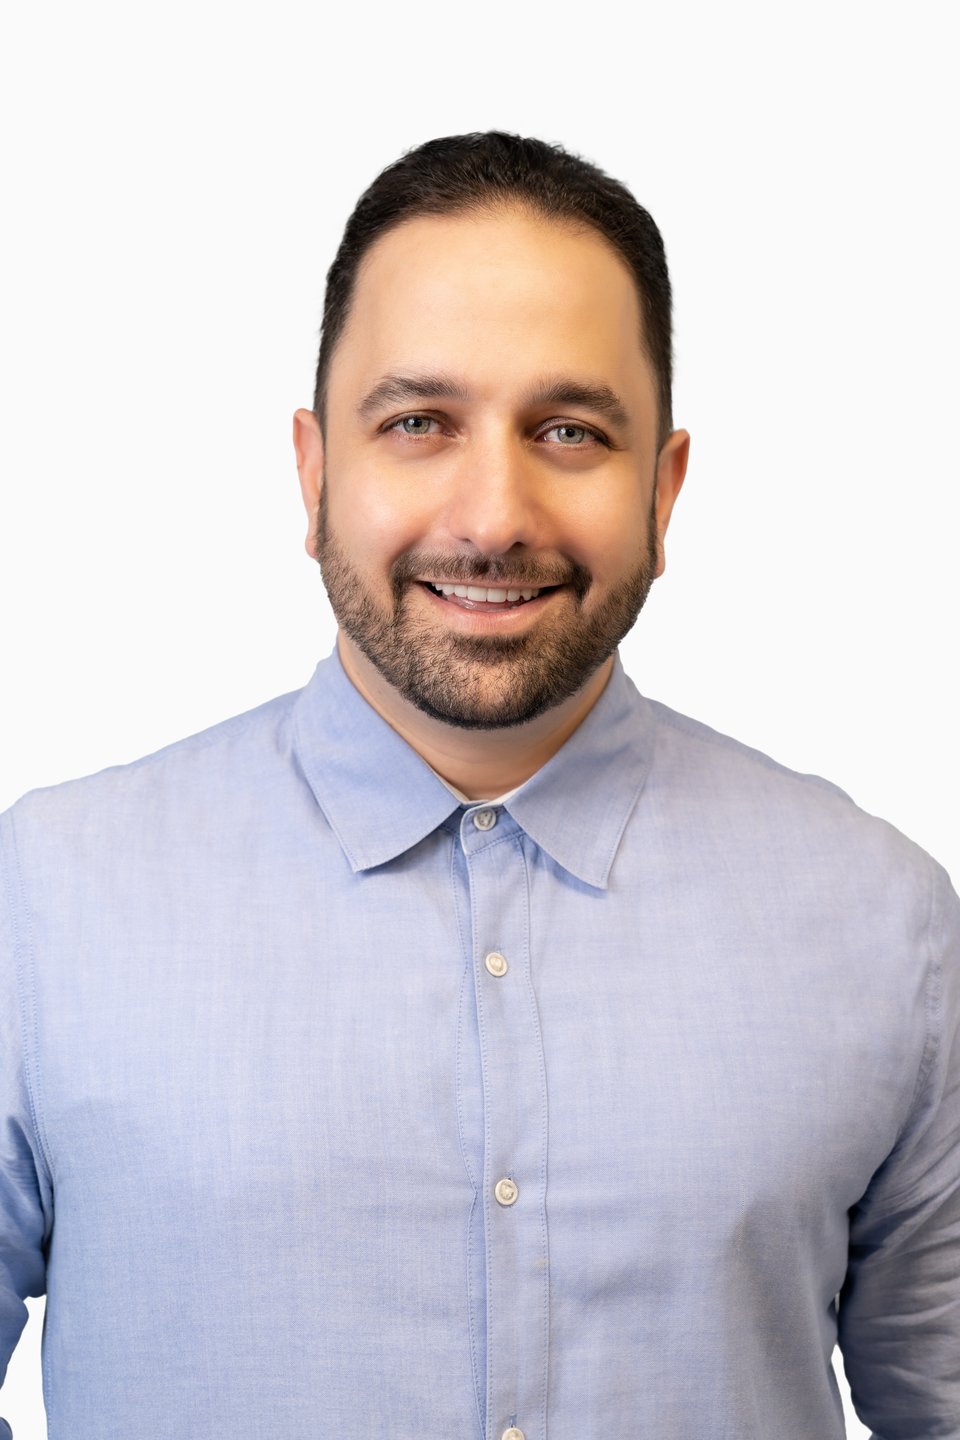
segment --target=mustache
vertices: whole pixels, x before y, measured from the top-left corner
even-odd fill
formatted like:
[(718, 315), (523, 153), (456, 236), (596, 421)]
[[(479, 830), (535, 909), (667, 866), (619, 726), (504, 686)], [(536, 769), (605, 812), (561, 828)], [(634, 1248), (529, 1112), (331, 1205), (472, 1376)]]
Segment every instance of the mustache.
[(391, 568), (391, 580), (396, 597), (415, 580), (437, 577), (452, 583), (486, 585), (524, 589), (568, 585), (573, 589), (578, 598), (583, 598), (592, 582), (592, 573), (584, 566), (570, 560), (564, 566), (544, 563), (532, 557), (482, 556), (461, 556), (413, 550), (397, 557)]

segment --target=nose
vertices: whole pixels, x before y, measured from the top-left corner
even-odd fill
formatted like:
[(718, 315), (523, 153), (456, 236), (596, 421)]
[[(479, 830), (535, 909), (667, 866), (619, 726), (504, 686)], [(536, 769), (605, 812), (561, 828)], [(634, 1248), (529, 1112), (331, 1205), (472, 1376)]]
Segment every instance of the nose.
[(536, 547), (544, 543), (541, 512), (536, 491), (535, 467), (519, 437), (503, 435), (472, 439), (465, 444), (453, 474), (445, 522), (451, 537), (458, 545), (469, 545), (488, 557), (504, 554), (515, 546)]

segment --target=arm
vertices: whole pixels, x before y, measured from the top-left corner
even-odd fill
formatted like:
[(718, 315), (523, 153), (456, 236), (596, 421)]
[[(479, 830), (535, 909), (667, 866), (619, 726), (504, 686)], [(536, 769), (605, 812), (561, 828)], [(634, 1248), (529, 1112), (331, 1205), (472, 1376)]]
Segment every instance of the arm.
[(850, 1214), (849, 1265), (839, 1304), (839, 1339), (854, 1406), (862, 1421), (874, 1430), (876, 1440), (960, 1440), (960, 904), (940, 866), (935, 866), (933, 880), (926, 987), (928, 1032), (911, 1111), (896, 1145)]
[[(45, 1294), (45, 1252), (52, 1225), (53, 1209), (52, 1189), (35, 1128), (25, 1048), (24, 988), (30, 981), (23, 969), (27, 958), (20, 943), (23, 918), (14, 908), (17, 901), (10, 812), (0, 818), (0, 1385), (5, 1377), (8, 1363), (28, 1316), (23, 1298)], [(9, 1425), (0, 1418), (0, 1440), (10, 1435)]]

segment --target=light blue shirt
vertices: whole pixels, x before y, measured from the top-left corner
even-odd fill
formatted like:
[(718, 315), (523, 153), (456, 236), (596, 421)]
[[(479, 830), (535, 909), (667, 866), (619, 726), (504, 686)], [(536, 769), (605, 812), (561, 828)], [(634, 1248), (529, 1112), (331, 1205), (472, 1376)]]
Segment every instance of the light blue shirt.
[(839, 1339), (858, 1414), (884, 1440), (958, 1440), (960, 1423), (960, 907), (944, 873), (926, 854), (823, 780), (801, 775), (638, 694), (618, 663), (600, 700), (560, 752), (503, 805), (463, 804), (356, 692), (334, 654), (304, 687), (131, 764), (28, 794), (0, 818), (0, 1359), (4, 1367), (27, 1317), (23, 1297), (47, 1294), (42, 1367), (51, 1440), (468, 1440), (840, 1440), (844, 1426), (830, 1356)]

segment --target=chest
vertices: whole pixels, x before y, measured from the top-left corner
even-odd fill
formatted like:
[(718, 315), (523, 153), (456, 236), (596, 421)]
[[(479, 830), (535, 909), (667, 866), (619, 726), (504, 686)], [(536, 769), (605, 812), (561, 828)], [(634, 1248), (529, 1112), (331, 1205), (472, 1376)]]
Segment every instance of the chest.
[(852, 1206), (895, 1140), (914, 1060), (898, 994), (874, 986), (868, 1014), (860, 1002), (869, 976), (869, 942), (861, 955), (833, 942), (829, 920), (758, 909), (692, 885), (665, 905), (661, 893), (638, 886), (601, 892), (569, 883), (511, 841), (470, 866), (439, 841), (430, 865), (333, 884), (311, 867), (251, 884), (192, 890), (188, 872), (149, 918), (124, 906), (122, 894), (78, 924), (71, 961), (45, 995), (42, 1063), (49, 1134), (63, 1176), (83, 1160), (89, 1173), (110, 1174), (130, 1163), (182, 1178), (185, 1163), (204, 1168), (227, 1193), (252, 1188), (267, 1203), (286, 1187), (385, 1198), (384, 1183), (467, 1196), (499, 1153), (509, 1155), (535, 1130), (555, 1215), (597, 1213), (731, 1217), (760, 1202), (783, 1220)]

